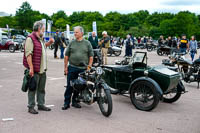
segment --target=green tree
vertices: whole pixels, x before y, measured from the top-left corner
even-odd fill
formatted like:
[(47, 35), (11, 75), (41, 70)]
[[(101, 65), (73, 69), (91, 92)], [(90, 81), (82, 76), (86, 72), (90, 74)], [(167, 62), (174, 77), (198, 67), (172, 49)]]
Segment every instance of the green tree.
[(18, 26), (22, 29), (31, 29), (33, 24), (32, 17), (33, 9), (32, 11), (31, 5), (27, 2), (23, 2), (22, 5), (16, 12), (16, 18)]

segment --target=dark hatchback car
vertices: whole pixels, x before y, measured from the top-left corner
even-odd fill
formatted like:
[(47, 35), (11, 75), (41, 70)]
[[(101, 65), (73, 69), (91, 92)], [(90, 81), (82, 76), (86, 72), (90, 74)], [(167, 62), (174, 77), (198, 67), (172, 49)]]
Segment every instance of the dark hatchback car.
[(105, 74), (104, 79), (108, 85), (112, 88), (112, 93), (115, 94), (125, 95), (129, 95), (133, 105), (138, 109), (141, 110), (145, 111), (149, 111), (155, 108), (158, 104), (160, 100), (165, 101), (163, 102), (171, 103), (176, 101), (180, 98), (182, 93), (186, 91), (180, 79), (180, 74), (171, 70), (170, 70), (164, 66), (159, 66), (153, 67), (147, 66), (147, 53), (145, 52), (136, 52), (130, 61), (128, 65), (107, 65), (103, 66), (104, 68)]

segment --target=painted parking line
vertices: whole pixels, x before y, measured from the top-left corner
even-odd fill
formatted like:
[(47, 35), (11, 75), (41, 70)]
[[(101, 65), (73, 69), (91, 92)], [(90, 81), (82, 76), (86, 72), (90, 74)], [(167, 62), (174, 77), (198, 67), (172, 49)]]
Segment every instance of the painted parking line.
[(15, 62), (15, 64), (22, 65), (22, 62)]
[(46, 107), (54, 107), (56, 105), (46, 105)]
[(13, 121), (15, 119), (13, 118), (4, 118), (1, 120), (5, 122), (6, 121)]
[(52, 81), (56, 80), (60, 80), (65, 78), (64, 77), (60, 77), (56, 78), (52, 77), (47, 77), (48, 79)]

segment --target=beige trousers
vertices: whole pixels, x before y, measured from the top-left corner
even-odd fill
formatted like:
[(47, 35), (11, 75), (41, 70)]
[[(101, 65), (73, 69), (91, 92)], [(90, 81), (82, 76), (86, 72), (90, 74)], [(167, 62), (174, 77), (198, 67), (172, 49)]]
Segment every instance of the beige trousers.
[(107, 65), (107, 56), (108, 48), (102, 48), (102, 52), (103, 60), (104, 64)]

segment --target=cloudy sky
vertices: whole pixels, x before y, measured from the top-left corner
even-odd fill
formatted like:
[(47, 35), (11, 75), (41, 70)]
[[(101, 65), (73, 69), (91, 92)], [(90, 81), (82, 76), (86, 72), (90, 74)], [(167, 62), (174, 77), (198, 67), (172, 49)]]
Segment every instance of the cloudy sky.
[[(98, 11), (102, 13), (104, 16), (107, 12), (112, 11), (117, 11), (121, 13), (126, 13), (135, 12), (141, 10), (147, 10), (151, 13), (156, 12), (154, 11), (163, 12), (169, 12), (176, 13), (183, 10), (188, 10), (195, 13), (200, 14), (200, 0), (26, 0), (27, 1), (31, 4), (33, 10), (37, 10), (41, 12), (41, 13), (45, 13), (49, 15), (51, 15), (56, 12), (60, 10), (64, 10), (67, 15), (70, 15), (72, 12), (77, 11)], [(5, 12), (9, 14), (13, 14), (14, 15), (16, 11), (22, 4), (25, 0), (6, 0), (1, 0), (0, 8), (0, 12)]]

